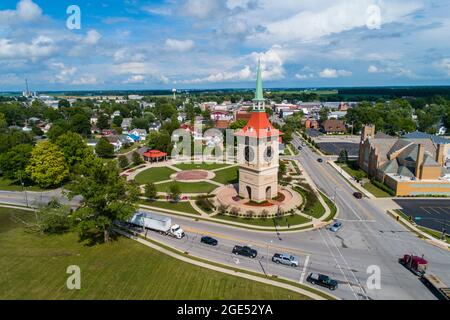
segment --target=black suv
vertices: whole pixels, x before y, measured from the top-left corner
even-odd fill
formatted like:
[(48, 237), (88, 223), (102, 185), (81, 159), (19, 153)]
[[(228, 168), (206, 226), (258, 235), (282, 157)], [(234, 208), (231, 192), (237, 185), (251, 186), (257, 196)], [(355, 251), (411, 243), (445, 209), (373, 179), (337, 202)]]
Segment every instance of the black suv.
[(217, 240), (207, 236), (205, 236), (201, 238), (201, 243), (208, 244), (206, 245), (216, 246), (218, 245), (218, 241)]
[(313, 284), (316, 284), (327, 288), (331, 290), (336, 290), (338, 286), (338, 282), (325, 275), (313, 273), (312, 273), (308, 276), (307, 281)]
[(246, 246), (235, 246), (233, 249), (232, 253), (236, 255), (240, 255), (252, 258), (256, 258), (257, 254), (257, 251)]

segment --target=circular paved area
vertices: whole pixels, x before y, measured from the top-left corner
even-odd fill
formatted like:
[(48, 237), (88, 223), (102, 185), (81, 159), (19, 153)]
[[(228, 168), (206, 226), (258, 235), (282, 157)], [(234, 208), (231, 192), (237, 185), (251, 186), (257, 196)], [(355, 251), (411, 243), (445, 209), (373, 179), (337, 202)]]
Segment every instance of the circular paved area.
[(171, 176), (171, 179), (181, 182), (195, 182), (214, 179), (215, 175), (213, 172), (204, 170), (191, 170), (189, 171), (183, 171), (175, 173)]
[(240, 209), (242, 213), (244, 213), (250, 210), (255, 212), (259, 214), (266, 210), (271, 214), (276, 214), (278, 210), (278, 207), (285, 212), (295, 209), (303, 203), (302, 199), (300, 195), (296, 192), (289, 188), (280, 188), (279, 193), (283, 195), (284, 199), (280, 202), (275, 200), (270, 200), (270, 205), (266, 206), (257, 206), (249, 205), (249, 199), (242, 199), (238, 197), (238, 193), (235, 187), (230, 186), (226, 186), (219, 189), (215, 192), (216, 196), (216, 200), (218, 204), (222, 204), (231, 208), (236, 208)]

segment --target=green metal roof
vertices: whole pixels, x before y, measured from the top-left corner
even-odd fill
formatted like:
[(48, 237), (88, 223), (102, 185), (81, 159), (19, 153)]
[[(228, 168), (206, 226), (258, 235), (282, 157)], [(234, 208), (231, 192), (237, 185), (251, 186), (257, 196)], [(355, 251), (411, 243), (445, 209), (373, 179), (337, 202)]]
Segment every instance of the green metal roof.
[(262, 71), (261, 68), (261, 62), (259, 61), (258, 65), (257, 78), (256, 89), (255, 98), (252, 100), (255, 102), (263, 102), (265, 101), (263, 93)]

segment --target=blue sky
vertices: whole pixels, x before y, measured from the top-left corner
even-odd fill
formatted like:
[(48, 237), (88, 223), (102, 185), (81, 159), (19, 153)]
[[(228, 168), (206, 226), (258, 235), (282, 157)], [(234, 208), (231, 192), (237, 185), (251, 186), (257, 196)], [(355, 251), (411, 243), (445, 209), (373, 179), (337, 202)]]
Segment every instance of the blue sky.
[[(206, 0), (74, 0), (2, 0), (0, 4), (0, 91), (23, 90), (25, 77), (33, 90), (153, 89), (190, 88), (253, 88), (257, 62), (261, 59), (266, 87), (386, 86), (413, 85), (450, 85), (450, 3), (446, 0)], [(66, 27), (67, 7), (76, 4), (81, 9), (81, 30), (71, 30)]]

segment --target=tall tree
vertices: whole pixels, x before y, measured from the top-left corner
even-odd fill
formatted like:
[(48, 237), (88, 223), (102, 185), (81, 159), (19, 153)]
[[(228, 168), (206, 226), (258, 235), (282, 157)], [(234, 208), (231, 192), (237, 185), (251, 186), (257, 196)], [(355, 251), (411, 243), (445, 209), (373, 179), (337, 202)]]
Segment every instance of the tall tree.
[(29, 144), (21, 144), (16, 146), (15, 146), (8, 151), (4, 153), (0, 154), (0, 169), (7, 178), (15, 180), (23, 179), (26, 177), (25, 170), (29, 163), (29, 159), (30, 159), (33, 148), (33, 146)]
[(92, 149), (88, 146), (80, 135), (76, 133), (72, 132), (68, 132), (58, 137), (55, 143), (60, 149), (63, 153), (67, 161), (68, 165), (72, 168), (76, 165), (80, 163), (82, 160), (93, 156)]
[(114, 222), (128, 220), (136, 210), (135, 204), (139, 196), (139, 191), (136, 185), (128, 183), (125, 178), (119, 177), (119, 170), (115, 164), (111, 163), (104, 164), (100, 159), (94, 159), (89, 161), (83, 162), (81, 169), (82, 175), (76, 178), (71, 189), (69, 196), (72, 197), (80, 195), (83, 200), (81, 209), (77, 210), (73, 215), (74, 221), (76, 220), (81, 239), (96, 239), (101, 233), (104, 242), (110, 241), (110, 234)]
[(157, 191), (156, 187), (154, 183), (147, 183), (145, 187), (145, 197), (148, 199), (153, 200), (157, 198)]
[(44, 188), (47, 188), (59, 185), (67, 179), (69, 175), (69, 167), (66, 162), (65, 156), (58, 147), (58, 146), (48, 141), (42, 141), (32, 149), (30, 161), (26, 169), (26, 172), (35, 183)]
[(108, 140), (104, 138), (101, 138), (98, 142), (95, 148), (95, 151), (98, 156), (102, 158), (112, 158), (114, 155), (114, 146), (111, 144), (110, 144)]
[(97, 127), (101, 130), (108, 129), (110, 126), (109, 122), (110, 118), (105, 114), (101, 114), (98, 119), (97, 122)]

